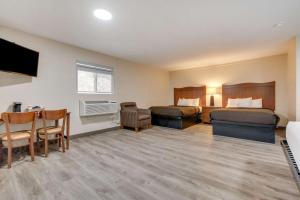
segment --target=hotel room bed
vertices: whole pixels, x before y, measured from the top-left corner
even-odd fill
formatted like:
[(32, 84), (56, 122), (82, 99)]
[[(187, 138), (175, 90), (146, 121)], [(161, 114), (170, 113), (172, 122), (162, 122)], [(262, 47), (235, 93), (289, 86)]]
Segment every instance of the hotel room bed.
[(201, 117), (200, 109), (201, 111), (200, 107), (192, 106), (155, 106), (150, 108), (152, 117), (152, 124), (155, 125), (168, 127), (172, 128), (183, 129), (200, 122)]
[(268, 109), (250, 108), (223, 108), (211, 112), (211, 116), (213, 127), (213, 133), (216, 135), (220, 135), (253, 140), (272, 143), (275, 143), (275, 136), (274, 132), (276, 128), (279, 118), (273, 111)]
[(211, 118), (215, 120), (223, 121), (227, 121), (243, 123), (258, 124), (264, 124), (268, 125), (277, 123), (279, 118), (278, 117), (273, 111), (268, 109), (252, 108), (224, 108), (213, 111), (211, 114)]
[(173, 117), (188, 117), (198, 115), (200, 112), (200, 107), (194, 106), (155, 106), (150, 108), (152, 114), (159, 115), (163, 115)]
[(275, 82), (271, 82), (267, 83), (245, 83), (233, 85), (222, 85), (222, 103), (223, 107), (227, 107), (229, 98), (230, 99), (247, 98), (251, 97), (251, 99), (261, 99), (261, 108), (227, 108), (215, 110), (211, 112), (211, 120), (213, 127), (213, 134), (245, 139), (271, 143), (275, 143), (275, 131), (279, 118), (274, 112), (275, 108)]
[[(193, 125), (199, 123), (201, 118), (201, 106), (206, 104), (206, 99), (205, 97), (206, 93), (206, 89), (205, 85), (200, 87), (194, 87), (174, 88), (174, 106), (154, 106), (150, 108), (152, 117), (152, 124), (155, 125), (179, 129), (183, 129)], [(178, 106), (178, 100), (181, 98), (189, 99), (193, 99), (200, 98), (199, 106)]]

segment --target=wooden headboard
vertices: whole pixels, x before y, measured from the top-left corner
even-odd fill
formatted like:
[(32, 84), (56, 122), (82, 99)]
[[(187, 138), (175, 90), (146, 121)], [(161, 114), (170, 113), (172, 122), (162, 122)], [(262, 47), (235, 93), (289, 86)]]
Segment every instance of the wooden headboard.
[(206, 104), (206, 86), (202, 86), (198, 87), (188, 87), (178, 88), (174, 88), (174, 105), (177, 105), (179, 98), (184, 98), (189, 99), (200, 98), (199, 106), (205, 106)]
[(270, 109), (274, 111), (275, 109), (275, 81), (271, 82), (265, 83), (244, 83), (232, 85), (222, 85), (222, 107), (226, 107), (228, 99), (229, 98), (245, 98), (252, 97), (253, 99), (257, 99), (262, 98), (263, 104), (263, 108), (265, 108)]

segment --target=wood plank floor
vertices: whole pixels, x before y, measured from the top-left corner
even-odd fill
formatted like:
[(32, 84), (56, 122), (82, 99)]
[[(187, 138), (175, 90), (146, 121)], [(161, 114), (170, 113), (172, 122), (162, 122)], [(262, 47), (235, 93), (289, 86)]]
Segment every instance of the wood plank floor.
[(53, 199), (90, 200), (94, 199), (123, 200), (135, 199), (139, 200), (148, 199), (166, 200), (223, 199), (233, 200), (262, 199), (278, 199), (291, 200), (300, 198), (298, 191), (281, 148), (278, 144), (268, 144), (218, 136), (214, 137), (211, 133), (211, 127), (199, 125), (183, 131), (157, 127), (143, 131), (137, 134), (129, 130), (118, 130), (82, 138), (71, 140), (71, 149), (65, 154), (58, 152), (52, 151), (47, 159), (37, 156), (35, 162), (31, 162), (28, 155), (25, 160), (14, 162), (12, 169), (8, 170), (6, 166), (0, 168), (0, 199), (7, 200), (14, 199), (18, 200)]

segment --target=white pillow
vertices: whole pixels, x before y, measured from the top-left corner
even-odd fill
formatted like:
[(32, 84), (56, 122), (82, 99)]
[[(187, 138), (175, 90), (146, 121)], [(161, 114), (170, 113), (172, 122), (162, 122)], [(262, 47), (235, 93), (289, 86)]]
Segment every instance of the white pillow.
[(262, 99), (254, 99), (253, 101), (252, 99), (251, 106), (253, 108), (262, 108)]
[(199, 98), (193, 99), (189, 99), (179, 98), (177, 105), (180, 106), (199, 106), (199, 102), (200, 100)]
[(229, 108), (238, 108), (236, 107), (243, 108), (250, 108), (252, 105), (252, 97), (248, 98), (240, 98), (234, 99), (228, 98), (228, 103), (226, 107)]
[(226, 107), (229, 108), (234, 108), (238, 107), (238, 99), (234, 99), (228, 98), (228, 102)]
[(185, 99), (179, 98), (177, 105), (180, 106), (185, 106), (187, 103)]
[(198, 98), (194, 98), (196, 99), (186, 99), (188, 102), (188, 106), (199, 106), (199, 103), (200, 99)]
[(252, 105), (252, 97), (248, 98), (239, 98), (238, 101), (238, 107), (243, 108), (250, 108)]

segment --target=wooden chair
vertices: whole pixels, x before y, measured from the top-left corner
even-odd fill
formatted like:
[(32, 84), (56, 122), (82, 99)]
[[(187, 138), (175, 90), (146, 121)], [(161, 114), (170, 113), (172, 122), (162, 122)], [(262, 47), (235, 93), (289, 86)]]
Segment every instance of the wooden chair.
[[(42, 116), (43, 128), (37, 130), (37, 143), (39, 147), (39, 141), (42, 140), (44, 141), (44, 149), (45, 157), (49, 156), (48, 155), (48, 145), (49, 135), (55, 135), (55, 136), (58, 141), (59, 147), (62, 146), (62, 149), (64, 153), (65, 151), (64, 139), (64, 135), (66, 120), (67, 111), (66, 109), (63, 109), (59, 110), (42, 110), (41, 112)], [(47, 126), (47, 120), (55, 121), (55, 126)], [(62, 120), (62, 124), (60, 127), (59, 123), (59, 120)]]
[[(31, 156), (31, 160), (34, 161), (34, 137), (36, 118), (36, 113), (34, 112), (14, 113), (8, 113), (8, 112), (2, 114), (2, 118), (5, 124), (6, 131), (3, 135), (2, 137), (2, 141), (7, 143), (8, 155), (8, 168), (11, 168), (12, 158), (12, 153), (13, 143), (14, 141), (23, 140), (28, 140), (29, 148)], [(31, 130), (26, 130), (11, 132), (11, 125), (14, 124), (28, 124), (31, 123)]]

